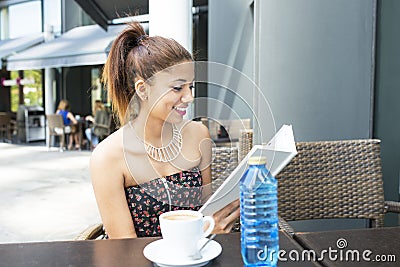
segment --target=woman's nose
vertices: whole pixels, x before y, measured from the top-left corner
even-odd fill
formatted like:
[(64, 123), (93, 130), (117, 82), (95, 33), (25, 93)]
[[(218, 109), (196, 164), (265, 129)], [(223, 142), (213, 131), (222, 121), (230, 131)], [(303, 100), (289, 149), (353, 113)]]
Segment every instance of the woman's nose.
[(193, 93), (190, 87), (188, 85), (184, 90), (183, 94), (181, 98), (181, 101), (184, 103), (189, 103), (193, 102), (194, 96), (193, 98)]

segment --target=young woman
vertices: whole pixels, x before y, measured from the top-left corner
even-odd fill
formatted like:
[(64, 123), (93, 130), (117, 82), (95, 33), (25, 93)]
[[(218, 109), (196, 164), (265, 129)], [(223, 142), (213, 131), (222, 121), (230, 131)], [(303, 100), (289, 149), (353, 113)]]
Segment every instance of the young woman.
[[(194, 79), (194, 67), (192, 57), (188, 51), (174, 40), (157, 36), (148, 37), (139, 23), (133, 22), (117, 37), (113, 44), (103, 72), (103, 79), (107, 85), (113, 108), (118, 115), (121, 127), (97, 146), (92, 155), (90, 167), (93, 186), (102, 220), (109, 238), (124, 238), (160, 235), (158, 216), (166, 211), (180, 209), (198, 209), (210, 192), (211, 174), (211, 144), (207, 127), (197, 122), (187, 121), (183, 119), (189, 105), (193, 100), (192, 91)], [(216, 222), (215, 233), (229, 232), (239, 214), (239, 203), (235, 201), (213, 215)]]
[(77, 129), (77, 125), (78, 121), (76, 120), (74, 115), (69, 111), (69, 104), (68, 100), (64, 99), (62, 99), (59, 103), (56, 113), (62, 115), (64, 123), (65, 126), (69, 126), (71, 128), (66, 132), (70, 134), (69, 136), (68, 149), (68, 150), (72, 150), (74, 141), (75, 141), (75, 148), (79, 150), (80, 148), (79, 137)]
[[(99, 111), (104, 112), (102, 113), (97, 113), (100, 114), (107, 114), (109, 113), (104, 110), (106, 110), (104, 105), (101, 100), (96, 100), (94, 104), (92, 115), (89, 115), (85, 117), (85, 120), (90, 122), (93, 123), (95, 122), (96, 113)], [(88, 141), (92, 143), (91, 144), (93, 147), (94, 148), (98, 145), (99, 141), (99, 137), (96, 135), (96, 131), (94, 131), (94, 127), (90, 127), (92, 128), (86, 128), (85, 131), (85, 135)]]

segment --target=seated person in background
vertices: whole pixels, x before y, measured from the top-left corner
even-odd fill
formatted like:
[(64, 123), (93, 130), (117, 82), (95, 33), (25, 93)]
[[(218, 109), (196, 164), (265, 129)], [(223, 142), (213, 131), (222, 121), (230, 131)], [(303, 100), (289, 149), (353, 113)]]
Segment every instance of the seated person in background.
[(66, 126), (65, 131), (65, 133), (70, 134), (69, 136), (68, 149), (72, 150), (74, 140), (75, 142), (75, 147), (76, 149), (80, 149), (79, 137), (77, 127), (78, 122), (75, 118), (75, 117), (69, 110), (69, 105), (68, 100), (64, 99), (60, 101), (60, 102), (57, 109), (56, 114), (60, 114), (63, 118), (64, 124)]
[[(85, 117), (86, 120), (91, 122), (94, 124), (92, 128), (87, 128), (85, 131), (86, 138), (90, 141), (93, 147), (96, 147), (99, 142), (99, 137), (103, 137), (107, 134), (108, 128), (107, 130), (108, 126), (109, 115), (104, 106), (101, 100), (96, 100), (93, 109), (93, 116), (89, 115)], [(104, 125), (99, 127), (96, 124)]]

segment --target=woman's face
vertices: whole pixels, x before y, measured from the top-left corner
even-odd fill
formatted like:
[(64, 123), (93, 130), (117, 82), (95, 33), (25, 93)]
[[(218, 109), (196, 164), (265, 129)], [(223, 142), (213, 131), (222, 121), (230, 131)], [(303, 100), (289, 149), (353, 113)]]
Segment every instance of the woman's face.
[(158, 73), (153, 76), (148, 97), (148, 102), (150, 109), (149, 116), (150, 118), (159, 119), (171, 123), (178, 123), (182, 121), (184, 115), (186, 114), (188, 106), (193, 100), (193, 94), (192, 90), (194, 87), (194, 62), (186, 62), (171, 67)]

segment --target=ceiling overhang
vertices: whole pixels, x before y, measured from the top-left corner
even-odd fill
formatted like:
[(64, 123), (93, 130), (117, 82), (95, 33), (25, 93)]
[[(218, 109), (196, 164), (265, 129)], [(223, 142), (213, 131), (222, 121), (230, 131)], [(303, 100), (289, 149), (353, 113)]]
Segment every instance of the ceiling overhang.
[(108, 26), (113, 24), (112, 21), (119, 18), (138, 15), (148, 14), (148, 0), (112, 0), (114, 1), (106, 0), (75, 0), (88, 15), (101, 27), (106, 30)]
[[(75, 0), (78, 5), (99, 25), (106, 30), (108, 26), (114, 24), (111, 22), (115, 19), (121, 18), (129, 16), (134, 16), (148, 14), (149, 10), (149, 0)], [(208, 0), (193, 0), (193, 6), (201, 6), (208, 5)]]

